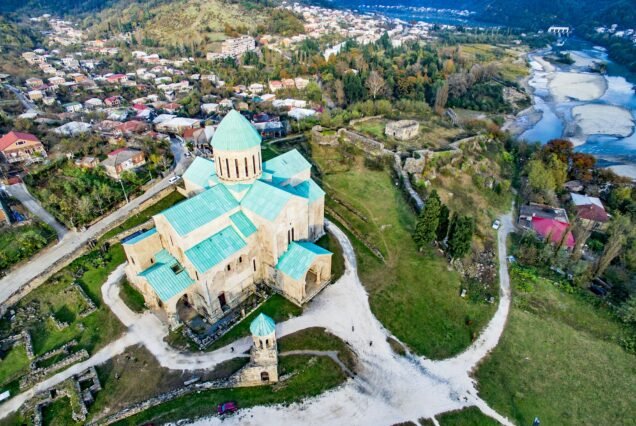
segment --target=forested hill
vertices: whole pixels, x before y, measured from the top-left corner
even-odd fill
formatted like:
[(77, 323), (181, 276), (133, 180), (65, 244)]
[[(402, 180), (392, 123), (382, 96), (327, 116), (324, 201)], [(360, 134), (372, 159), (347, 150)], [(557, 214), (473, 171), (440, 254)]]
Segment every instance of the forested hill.
[(575, 27), (588, 27), (598, 25), (607, 25), (616, 24), (622, 27), (631, 27), (636, 26), (636, 5), (634, 0), (494, 0), (485, 2), (481, 0), (475, 0), (474, 2), (458, 0), (469, 8), (471, 3), (481, 19), (508, 26), (535, 29), (541, 29), (547, 26), (557, 24), (567, 25)]
[(2, 0), (0, 3), (0, 13), (15, 12), (21, 12), (33, 14), (43, 13), (70, 14), (76, 14), (88, 12), (98, 11), (108, 7), (116, 3), (121, 0)]

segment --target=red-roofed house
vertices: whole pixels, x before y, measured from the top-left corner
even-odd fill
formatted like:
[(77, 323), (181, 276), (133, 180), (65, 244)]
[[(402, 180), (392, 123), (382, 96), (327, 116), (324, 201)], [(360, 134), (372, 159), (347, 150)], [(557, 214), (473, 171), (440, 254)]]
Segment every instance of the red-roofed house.
[(135, 120), (131, 120), (123, 123), (119, 125), (117, 130), (123, 134), (130, 134), (132, 133), (139, 134), (149, 130), (149, 126), (145, 123), (140, 121)]
[(567, 230), (567, 235), (565, 239), (564, 244), (568, 249), (572, 249), (574, 247), (575, 241), (572, 233), (568, 230), (569, 224), (558, 220), (539, 217), (533, 217), (531, 224), (533, 230), (544, 239), (549, 237), (551, 243), (559, 244), (562, 240), (564, 234)]
[(591, 229), (601, 229), (606, 227), (609, 222), (609, 216), (599, 198), (590, 196), (571, 193), (571, 197), (577, 213), (577, 216), (583, 223), (585, 225)]
[(129, 79), (128, 78), (125, 74), (113, 74), (105, 78), (108, 83), (115, 84), (125, 82)]
[(7, 163), (14, 163), (28, 161), (38, 161), (47, 156), (46, 152), (43, 145), (36, 136), (28, 133), (23, 133), (12, 131), (0, 138), (0, 152)]
[(104, 104), (108, 107), (116, 107), (121, 105), (122, 103), (122, 98), (119, 96), (111, 96), (113, 97), (109, 97), (104, 100)]
[(105, 167), (107, 175), (115, 179), (119, 179), (122, 172), (128, 170), (132, 170), (145, 164), (145, 156), (143, 151), (126, 148), (120, 148), (108, 154), (108, 158), (101, 162), (101, 165)]

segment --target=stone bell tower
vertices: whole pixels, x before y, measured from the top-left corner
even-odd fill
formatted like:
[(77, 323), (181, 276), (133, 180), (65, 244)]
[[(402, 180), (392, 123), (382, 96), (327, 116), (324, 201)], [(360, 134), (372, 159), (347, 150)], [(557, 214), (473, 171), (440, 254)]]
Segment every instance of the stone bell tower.
[(250, 351), (250, 362), (242, 369), (237, 374), (237, 386), (256, 386), (269, 384), (278, 382), (278, 366), (277, 345), (275, 331), (275, 324), (273, 320), (265, 314), (261, 313), (254, 319), (250, 325), (250, 329), (252, 336), (253, 344)]

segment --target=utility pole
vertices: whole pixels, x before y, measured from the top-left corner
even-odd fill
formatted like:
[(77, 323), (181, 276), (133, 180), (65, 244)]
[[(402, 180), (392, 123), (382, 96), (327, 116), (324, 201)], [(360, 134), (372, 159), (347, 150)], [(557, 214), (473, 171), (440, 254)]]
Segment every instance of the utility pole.
[(128, 197), (124, 187), (123, 182), (120, 178), (119, 180), (120, 185), (121, 183), (122, 190), (124, 194), (127, 205), (129, 202)]

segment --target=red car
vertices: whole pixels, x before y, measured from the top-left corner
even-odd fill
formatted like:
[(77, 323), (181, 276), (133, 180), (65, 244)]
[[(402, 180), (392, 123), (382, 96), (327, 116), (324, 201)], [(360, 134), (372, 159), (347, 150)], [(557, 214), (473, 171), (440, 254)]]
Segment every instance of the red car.
[(237, 411), (238, 409), (236, 402), (230, 401), (228, 402), (222, 403), (218, 405), (217, 410), (217, 411), (219, 415), (223, 415), (229, 413), (233, 413)]

